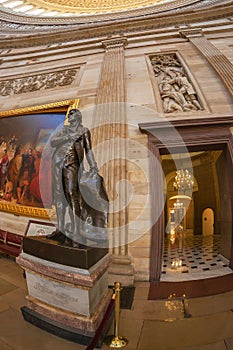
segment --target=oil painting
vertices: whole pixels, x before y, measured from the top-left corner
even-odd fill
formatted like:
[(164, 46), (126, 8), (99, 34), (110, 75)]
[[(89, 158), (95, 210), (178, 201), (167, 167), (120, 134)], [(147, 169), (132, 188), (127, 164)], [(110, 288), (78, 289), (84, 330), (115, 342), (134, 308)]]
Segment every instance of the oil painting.
[(12, 212), (16, 214), (32, 216), (46, 216), (44, 209), (51, 209), (52, 203), (51, 164), (51, 154), (46, 155), (46, 146), (54, 130), (64, 123), (66, 116), (68, 107), (74, 101), (63, 101), (59, 109), (59, 103), (56, 104), (56, 108), (51, 108), (55, 105), (49, 104), (50, 108), (34, 108), (30, 113), (30, 109), (25, 110), (8, 111), (6, 116), (0, 112), (0, 210)]

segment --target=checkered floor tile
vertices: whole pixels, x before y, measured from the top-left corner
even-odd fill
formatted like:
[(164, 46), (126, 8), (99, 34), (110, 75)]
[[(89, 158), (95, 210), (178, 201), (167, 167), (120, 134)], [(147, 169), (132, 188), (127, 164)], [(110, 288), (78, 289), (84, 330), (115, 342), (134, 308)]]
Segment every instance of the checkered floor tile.
[(220, 235), (206, 236), (186, 234), (177, 238), (173, 245), (169, 239), (165, 237), (163, 259), (162, 274), (166, 274), (173, 271), (182, 273), (182, 274), (186, 273), (190, 274), (194, 272), (199, 272), (203, 273), (212, 270), (223, 269), (228, 266), (220, 257)]

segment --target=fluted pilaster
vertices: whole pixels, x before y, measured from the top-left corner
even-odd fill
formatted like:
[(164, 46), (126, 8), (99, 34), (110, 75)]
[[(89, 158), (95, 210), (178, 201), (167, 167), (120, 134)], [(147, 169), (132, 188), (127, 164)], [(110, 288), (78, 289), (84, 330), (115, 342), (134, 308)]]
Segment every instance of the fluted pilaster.
[(194, 29), (184, 30), (180, 32), (180, 35), (185, 38), (186, 38), (195, 45), (198, 49), (204, 56), (212, 66), (218, 74), (227, 88), (233, 97), (233, 64), (210, 42), (205, 38), (201, 29), (199, 28)]
[[(124, 48), (127, 43), (126, 38), (121, 37), (105, 40), (102, 44), (106, 51), (103, 60), (96, 101), (96, 108), (94, 120), (95, 129), (95, 135), (93, 139), (94, 146), (98, 146), (104, 143), (103, 152), (99, 152), (99, 159), (97, 158), (98, 164), (103, 164), (101, 171), (104, 178), (110, 201), (109, 228), (110, 236), (110, 244), (115, 263), (119, 266), (123, 264), (127, 268), (125, 272), (121, 269), (124, 275), (130, 275), (129, 270), (130, 260), (127, 255), (128, 254), (127, 245), (128, 240), (127, 219), (127, 206), (124, 205), (127, 197), (127, 184), (122, 183), (117, 188), (119, 181), (127, 179), (127, 143), (128, 131), (125, 106), (126, 97), (125, 90), (125, 73)], [(123, 284), (124, 279), (120, 278)], [(128, 280), (125, 284), (130, 284)], [(118, 270), (115, 266), (114, 271)]]

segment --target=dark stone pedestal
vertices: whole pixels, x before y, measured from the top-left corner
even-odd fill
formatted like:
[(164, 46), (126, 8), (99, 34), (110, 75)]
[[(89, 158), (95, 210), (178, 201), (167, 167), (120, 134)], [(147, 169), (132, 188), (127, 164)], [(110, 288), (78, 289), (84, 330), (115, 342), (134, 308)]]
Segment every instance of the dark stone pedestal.
[(95, 264), (108, 253), (108, 248), (100, 248), (94, 247), (82, 246), (82, 248), (76, 248), (64, 246), (60, 244), (55, 241), (46, 239), (46, 237), (40, 236), (27, 236), (23, 238), (23, 251), (28, 254), (46, 260), (58, 263), (64, 265), (76, 267), (84, 269), (88, 269)]

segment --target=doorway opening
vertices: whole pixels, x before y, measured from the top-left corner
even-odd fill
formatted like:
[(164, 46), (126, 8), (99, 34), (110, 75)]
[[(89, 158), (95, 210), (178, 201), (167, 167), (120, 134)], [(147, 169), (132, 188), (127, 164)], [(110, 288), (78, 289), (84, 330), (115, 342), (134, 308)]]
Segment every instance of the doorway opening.
[[(163, 206), (164, 202), (164, 174), (162, 170), (167, 169), (162, 162), (161, 157), (184, 152), (184, 144), (186, 148), (185, 152), (204, 152), (204, 156), (208, 157), (210, 151), (216, 151), (221, 153), (212, 153), (219, 156), (215, 163), (217, 180), (212, 178), (210, 179), (205, 172), (207, 167), (195, 166), (198, 164), (193, 164), (193, 168), (201, 170), (202, 174), (198, 174), (194, 173), (194, 178), (207, 179), (206, 184), (203, 188), (203, 183), (198, 183), (199, 190), (193, 193), (192, 197), (194, 206), (193, 225), (193, 236), (199, 235), (203, 239), (202, 230), (202, 211), (208, 207), (214, 210), (215, 216), (214, 233), (211, 237), (215, 237), (219, 234), (221, 239), (220, 244), (220, 255), (229, 262), (230, 271), (232, 272), (233, 266), (233, 216), (232, 212), (233, 198), (233, 184), (232, 180), (233, 166), (233, 135), (232, 131), (233, 123), (233, 116), (228, 116), (212, 117), (202, 118), (194, 118), (171, 120), (168, 122), (165, 120), (141, 123), (139, 125), (140, 131), (148, 135), (150, 173), (152, 178), (150, 190), (151, 196), (151, 214), (152, 222), (156, 213), (158, 218), (151, 230), (150, 261), (150, 282), (158, 282), (161, 278), (163, 266), (164, 238), (168, 220), (167, 209), (167, 200), (165, 209)], [(211, 186), (213, 194), (213, 183), (218, 185), (219, 192), (218, 201), (216, 201), (215, 208), (211, 205), (206, 203), (207, 191)], [(197, 155), (196, 159), (192, 155), (192, 162), (200, 162), (202, 158)], [(177, 171), (174, 168), (169, 171)], [(220, 213), (220, 219), (217, 217)], [(200, 193), (205, 195), (200, 196)]]
[[(222, 233), (220, 221), (222, 216), (220, 203), (223, 202), (220, 190), (221, 186), (222, 166), (225, 161), (223, 150), (205, 150), (207, 151), (194, 152), (161, 156), (161, 162), (165, 178), (166, 204), (164, 214), (165, 229), (164, 236), (164, 243), (161, 280), (178, 280), (206, 278), (224, 274), (231, 271), (229, 268), (230, 251), (226, 252), (223, 248), (226, 244), (227, 237)], [(188, 157), (191, 162), (192, 169), (188, 170), (185, 166)], [(174, 159), (179, 159), (180, 163), (174, 162)], [(181, 170), (176, 169), (179, 163)], [(181, 179), (180, 170), (183, 174)]]

